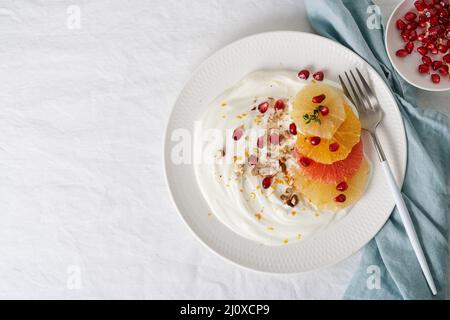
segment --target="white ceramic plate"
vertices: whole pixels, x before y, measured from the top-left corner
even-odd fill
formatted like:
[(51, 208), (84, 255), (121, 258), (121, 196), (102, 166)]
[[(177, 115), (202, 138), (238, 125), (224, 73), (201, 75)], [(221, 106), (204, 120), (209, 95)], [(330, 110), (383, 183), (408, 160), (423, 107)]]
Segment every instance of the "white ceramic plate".
[(287, 69), (298, 70), (305, 67), (314, 67), (325, 71), (327, 77), (338, 82), (337, 75), (348, 69), (358, 67), (369, 77), (372, 85), (385, 112), (385, 119), (379, 129), (379, 135), (398, 182), (402, 183), (406, 165), (406, 143), (403, 123), (396, 103), (389, 89), (376, 72), (362, 59), (350, 50), (337, 43), (322, 37), (307, 33), (281, 31), (255, 35), (238, 41), (222, 49), (209, 58), (200, 66), (182, 91), (172, 111), (167, 127), (165, 139), (164, 161), (168, 186), (174, 202), (182, 218), (198, 238), (208, 247), (221, 256), (244, 267), (267, 272), (285, 273), (300, 272), (331, 265), (353, 254), (368, 242), (378, 231), (388, 218), (394, 206), (394, 202), (387, 186), (375, 152), (368, 140), (365, 144), (365, 152), (374, 165), (373, 174), (363, 198), (355, 205), (347, 216), (318, 234), (293, 244), (272, 247), (264, 246), (240, 236), (229, 229), (213, 216), (197, 185), (192, 164), (175, 165), (171, 159), (172, 148), (179, 142), (172, 140), (172, 134), (181, 128), (193, 132), (194, 121), (202, 115), (210, 101), (252, 71), (263, 69)]
[[(443, 91), (450, 90), (450, 80), (448, 76), (446, 77), (441, 76), (441, 80), (439, 84), (432, 83), (430, 79), (430, 75), (423, 75), (418, 72), (418, 65), (421, 64), (421, 55), (416, 51), (417, 47), (417, 43), (416, 41), (414, 51), (406, 57), (402, 58), (397, 57), (395, 53), (399, 49), (404, 48), (405, 44), (396, 28), (396, 21), (399, 19), (403, 19), (406, 12), (414, 9), (414, 0), (404, 0), (395, 8), (388, 21), (385, 34), (385, 44), (387, 52), (392, 64), (399, 74), (408, 82), (414, 86), (421, 89), (431, 91)], [(433, 60), (437, 60), (436, 56), (430, 55)], [(438, 57), (442, 56), (441, 53)]]

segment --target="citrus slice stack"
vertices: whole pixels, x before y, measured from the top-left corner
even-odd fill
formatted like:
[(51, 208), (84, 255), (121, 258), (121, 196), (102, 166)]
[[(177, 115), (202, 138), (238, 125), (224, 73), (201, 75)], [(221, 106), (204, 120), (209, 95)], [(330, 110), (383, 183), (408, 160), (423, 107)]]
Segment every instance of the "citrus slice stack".
[(319, 209), (338, 210), (356, 202), (364, 192), (369, 171), (369, 164), (364, 158), (363, 145), (361, 139), (361, 125), (357, 116), (345, 100), (342, 92), (335, 88), (325, 84), (313, 84), (307, 86), (298, 93), (295, 99), (292, 116), (299, 129), (296, 144), (297, 158), (300, 169), (295, 175), (295, 187), (302, 195)]

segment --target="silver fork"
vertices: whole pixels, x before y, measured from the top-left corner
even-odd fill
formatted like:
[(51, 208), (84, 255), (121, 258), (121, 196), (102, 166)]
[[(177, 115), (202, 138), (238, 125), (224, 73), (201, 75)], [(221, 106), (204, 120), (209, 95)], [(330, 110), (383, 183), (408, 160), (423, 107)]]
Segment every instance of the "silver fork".
[(383, 117), (383, 113), (379, 104), (378, 100), (368, 84), (357, 68), (356, 69), (359, 78), (359, 82), (351, 70), (349, 72), (352, 78), (345, 72), (345, 76), (349, 85), (350, 91), (340, 75), (339, 77), (344, 93), (356, 107), (358, 111), (362, 129), (368, 132), (373, 142), (379, 158), (382, 167), (386, 176), (388, 184), (393, 194), (395, 202), (401, 217), (404, 226), (419, 263), (433, 295), (437, 293), (433, 279), (416, 232), (409, 213), (401, 194), (400, 190), (396, 183), (391, 169), (376, 134), (376, 130)]

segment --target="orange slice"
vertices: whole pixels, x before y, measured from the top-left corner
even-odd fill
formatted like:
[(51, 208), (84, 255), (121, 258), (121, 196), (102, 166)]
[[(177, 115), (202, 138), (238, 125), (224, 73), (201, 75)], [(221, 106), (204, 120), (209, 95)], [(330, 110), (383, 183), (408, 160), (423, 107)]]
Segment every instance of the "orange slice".
[(363, 159), (363, 145), (361, 139), (360, 142), (355, 145), (349, 155), (343, 160), (337, 161), (331, 164), (324, 164), (312, 161), (310, 165), (306, 167), (302, 167), (302, 171), (305, 176), (312, 180), (324, 183), (331, 184), (337, 184), (343, 181), (346, 181), (354, 175), (358, 170), (360, 166)]
[[(325, 164), (330, 164), (346, 158), (352, 149), (360, 140), (361, 129), (361, 125), (359, 120), (349, 106), (345, 105), (344, 107), (346, 115), (345, 121), (342, 124), (331, 139), (320, 138), (320, 144), (313, 145), (310, 141), (309, 136), (298, 133), (297, 136), (296, 147), (301, 154), (317, 162)], [(333, 146), (338, 150), (331, 151)]]
[[(365, 189), (369, 173), (369, 163), (364, 159), (355, 175), (346, 182), (347, 186), (347, 190), (341, 191), (337, 190), (337, 184), (327, 184), (311, 180), (299, 172), (295, 177), (295, 183), (294, 185), (297, 191), (319, 209), (331, 210), (333, 211), (344, 208), (358, 201), (362, 195)], [(340, 197), (341, 200), (345, 198), (345, 201), (341, 202), (336, 201), (336, 197)]]
[[(311, 136), (316, 136), (327, 139), (331, 139), (332, 137), (344, 121), (345, 118), (344, 101), (342, 92), (332, 86), (321, 83), (311, 83), (300, 90), (294, 100), (292, 116), (298, 128), (303, 134)], [(315, 114), (319, 121), (309, 121), (304, 118), (307, 115), (313, 115)], [(317, 110), (321, 106), (327, 108), (328, 113), (324, 115)], [(324, 99), (320, 102), (314, 103), (312, 98), (321, 96), (324, 95)]]

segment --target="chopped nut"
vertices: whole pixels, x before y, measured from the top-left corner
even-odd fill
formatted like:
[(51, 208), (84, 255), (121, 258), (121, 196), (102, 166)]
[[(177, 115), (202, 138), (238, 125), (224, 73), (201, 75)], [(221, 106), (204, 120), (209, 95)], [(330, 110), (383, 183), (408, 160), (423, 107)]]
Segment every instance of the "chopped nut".
[(236, 175), (237, 176), (239, 177), (243, 175), (244, 171), (244, 164), (239, 164), (235, 163), (234, 167), (234, 171)]
[(222, 149), (220, 150), (218, 150), (215, 155), (215, 158), (218, 160), (222, 159), (225, 155), (225, 151)]
[(293, 194), (289, 200), (288, 200), (286, 204), (290, 206), (290, 207), (294, 207), (298, 204), (299, 200), (298, 196), (295, 194)]
[(277, 168), (276, 168), (272, 166), (263, 166), (259, 168), (259, 175), (266, 176), (272, 176), (279, 172), (278, 171)]
[(285, 173), (287, 172), (287, 168), (285, 163), (280, 161), (280, 162), (279, 164), (282, 172)]

